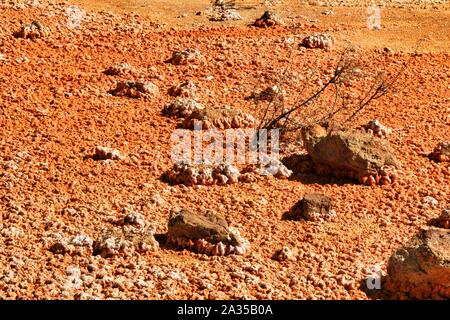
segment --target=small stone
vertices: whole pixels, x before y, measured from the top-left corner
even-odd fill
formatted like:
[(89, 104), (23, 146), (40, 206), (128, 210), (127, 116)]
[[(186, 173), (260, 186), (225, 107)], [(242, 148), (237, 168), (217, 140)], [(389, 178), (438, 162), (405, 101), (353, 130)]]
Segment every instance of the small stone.
[(435, 207), (438, 206), (438, 201), (434, 198), (430, 196), (427, 196), (423, 198), (422, 201), (423, 204), (427, 204), (431, 206), (431, 207)]
[(436, 222), (436, 226), (442, 228), (446, 229), (450, 229), (450, 209), (443, 209), (442, 213), (441, 214), (437, 219)]
[(114, 96), (134, 98), (152, 98), (157, 96), (159, 92), (159, 88), (154, 84), (150, 82), (142, 81), (120, 81), (116, 83), (116, 87), (108, 92)]
[(361, 126), (360, 128), (366, 132), (372, 134), (381, 138), (385, 138), (388, 134), (390, 134), (392, 130), (383, 125), (376, 119), (370, 121), (366, 124)]
[(71, 251), (70, 249), (64, 241), (54, 243), (50, 248), (49, 251), (55, 254), (63, 254), (67, 253)]
[(111, 66), (103, 72), (104, 74), (114, 76), (119, 75), (123, 75), (131, 72), (132, 68), (131, 67), (128, 63), (123, 62), (119, 62)]
[(195, 100), (187, 98), (177, 98), (169, 103), (165, 106), (162, 112), (164, 115), (182, 118), (186, 118), (190, 116), (193, 112), (204, 109), (204, 106)]
[(126, 215), (123, 220), (123, 224), (126, 225), (133, 225), (139, 227), (143, 227), (145, 226), (145, 222), (144, 218), (141, 214), (132, 212)]
[(93, 240), (88, 236), (83, 234), (79, 234), (72, 238), (71, 243), (72, 244), (76, 246), (79, 246), (92, 247), (93, 243)]
[(212, 21), (234, 21), (241, 20), (243, 19), (241, 15), (234, 9), (218, 9), (220, 10), (216, 10), (210, 19)]
[(293, 259), (293, 253), (291, 249), (287, 247), (284, 247), (279, 250), (276, 251), (273, 257), (273, 259), (274, 259), (280, 262)]
[(198, 185), (227, 184), (237, 183), (239, 181), (240, 173), (238, 169), (232, 165), (228, 164), (193, 164), (186, 162), (180, 162), (175, 164), (173, 168), (165, 174), (168, 181), (173, 184), (181, 184), (189, 186)]
[(173, 86), (168, 90), (169, 95), (176, 97), (180, 97), (195, 98), (195, 93), (197, 89), (196, 85), (191, 81), (190, 80), (186, 80), (175, 86)]
[(93, 159), (96, 160), (122, 160), (123, 158), (122, 156), (118, 150), (107, 147), (100, 146), (96, 146), (94, 156), (93, 154)]
[(105, 230), (103, 234), (93, 243), (93, 254), (102, 256), (104, 258), (108, 258), (120, 254), (131, 254), (136, 251), (142, 253), (156, 251), (159, 249), (159, 245), (154, 236), (154, 228), (142, 229), (137, 229), (131, 226), (122, 226), (120, 227), (115, 227)]
[(15, 227), (8, 227), (10, 228), (5, 228), (1, 230), (1, 234), (3, 237), (10, 238), (18, 238), (23, 236), (24, 234), (24, 232), (22, 230)]
[(22, 63), (26, 63), (30, 61), (28, 57), (24, 56), (22, 57), (16, 58), (15, 61), (20, 64)]
[(263, 15), (255, 21), (253, 25), (260, 28), (265, 28), (272, 27), (278, 25), (283, 25), (283, 21), (282, 20), (278, 15), (278, 14), (272, 11), (265, 11)]
[(88, 271), (92, 273), (93, 272), (97, 270), (97, 267), (93, 264), (88, 264), (87, 269)]
[(19, 31), (14, 34), (14, 36), (18, 38), (31, 39), (35, 39), (49, 36), (51, 31), (40, 22), (38, 21), (34, 21), (30, 24), (24, 24)]
[(320, 13), (323, 15), (328, 15), (326, 16), (330, 15), (334, 15), (334, 11), (330, 10), (325, 10)]
[(191, 48), (189, 48), (183, 51), (179, 51), (173, 52), (172, 57), (166, 61), (169, 63), (171, 63), (175, 65), (185, 65), (191, 62), (193, 62), (201, 56), (201, 54), (199, 50)]
[(261, 175), (266, 176), (270, 175), (279, 178), (283, 178), (287, 179), (291, 176), (293, 172), (286, 167), (280, 160), (275, 157), (266, 155), (266, 156), (262, 158), (257, 166), (256, 172)]
[(450, 142), (446, 141), (444, 142), (440, 142), (435, 148), (429, 155), (429, 158), (434, 161), (439, 162), (450, 162)]
[(197, 126), (201, 126), (201, 128), (206, 130), (215, 128), (220, 129), (230, 129), (245, 128), (254, 126), (256, 121), (254, 117), (241, 111), (241, 110), (231, 108), (228, 106), (218, 108), (194, 110), (189, 117), (186, 118), (182, 125), (187, 129), (193, 129)]
[(276, 85), (273, 86), (269, 87), (264, 90), (258, 94), (257, 94), (253, 96), (256, 100), (267, 101), (273, 102), (278, 100), (283, 101), (286, 93), (282, 90)]
[(330, 49), (334, 44), (334, 39), (330, 34), (324, 33), (317, 33), (319, 34), (314, 34), (306, 37), (302, 40), (301, 45), (302, 46), (308, 48)]
[(326, 221), (331, 219), (335, 216), (335, 212), (332, 208), (331, 198), (325, 195), (318, 193), (307, 193), (300, 201), (295, 204), (288, 215), (289, 218), (296, 220), (306, 219), (306, 220), (315, 222), (322, 221)]

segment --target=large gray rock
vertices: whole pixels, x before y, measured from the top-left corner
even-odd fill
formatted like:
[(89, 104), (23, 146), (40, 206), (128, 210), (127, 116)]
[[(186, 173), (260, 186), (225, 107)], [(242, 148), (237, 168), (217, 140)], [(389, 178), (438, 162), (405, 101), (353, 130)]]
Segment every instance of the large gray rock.
[(419, 231), (406, 245), (395, 252), (390, 258), (388, 264), (388, 275), (386, 279), (385, 288), (395, 298), (426, 299), (450, 299), (450, 230), (435, 228), (427, 228)]
[(337, 131), (329, 133), (321, 126), (314, 126), (307, 129), (302, 132), (303, 139), (305, 146), (315, 165), (317, 171), (324, 171), (323, 173), (335, 174), (337, 176), (345, 176), (360, 179), (367, 178), (361, 182), (365, 183), (368, 177), (372, 179), (377, 179), (376, 183), (390, 183), (392, 178), (397, 177), (393, 173), (398, 166), (398, 162), (387, 140), (379, 138), (368, 133), (355, 130), (343, 131)]
[(168, 231), (167, 238), (168, 242), (200, 252), (215, 255), (223, 255), (233, 253), (243, 253), (248, 246), (248, 242), (244, 239), (240, 237), (239, 233), (234, 229), (229, 227), (226, 221), (221, 217), (209, 212), (201, 215), (185, 209), (172, 210), (168, 225)]
[(228, 224), (222, 217), (209, 213), (202, 215), (196, 214), (188, 210), (182, 209), (183, 210), (171, 212), (173, 213), (169, 220), (168, 229), (168, 235), (175, 237), (183, 237), (191, 239), (204, 239), (212, 243), (221, 242), (235, 244), (231, 238), (228, 229)]

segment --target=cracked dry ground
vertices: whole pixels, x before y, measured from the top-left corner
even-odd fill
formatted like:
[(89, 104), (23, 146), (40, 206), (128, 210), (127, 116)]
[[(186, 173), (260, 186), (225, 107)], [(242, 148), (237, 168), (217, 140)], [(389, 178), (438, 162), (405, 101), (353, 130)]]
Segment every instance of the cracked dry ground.
[[(192, 299), (254, 299), (368, 299), (359, 286), (370, 266), (386, 262), (389, 256), (432, 218), (436, 218), (449, 201), (450, 175), (448, 164), (431, 162), (425, 155), (439, 142), (448, 139), (450, 126), (450, 62), (448, 53), (383, 53), (374, 49), (357, 50), (369, 69), (396, 73), (403, 62), (409, 62), (395, 92), (377, 101), (351, 125), (355, 127), (375, 118), (394, 130), (388, 138), (402, 164), (401, 180), (394, 186), (371, 188), (332, 178), (297, 175), (286, 181), (267, 177), (252, 183), (202, 187), (171, 186), (159, 179), (172, 166), (170, 136), (178, 122), (160, 115), (164, 105), (172, 99), (167, 93), (169, 87), (190, 79), (198, 86), (198, 100), (205, 106), (229, 105), (252, 114), (258, 113), (247, 99), (259, 81), (265, 87), (272, 85), (287, 64), (292, 30), (289, 26), (263, 30), (251, 28), (204, 28), (188, 31), (159, 29), (144, 18), (130, 26), (130, 16), (90, 13), (82, 30), (66, 30), (62, 18), (65, 7), (52, 6), (52, 16), (45, 9), (31, 8), (20, 10), (5, 8), (0, 12), (4, 34), (20, 28), (20, 21), (28, 23), (38, 18), (52, 30), (47, 38), (32, 40), (7, 36), (1, 39), (0, 82), (0, 298), (41, 299), (45, 298)], [(87, 252), (76, 254), (53, 254), (49, 249), (57, 237), (69, 238), (82, 233), (94, 239), (129, 212), (138, 212), (162, 234), (166, 233), (169, 210), (174, 207), (187, 207), (193, 210), (210, 209), (224, 216), (229, 225), (238, 228), (252, 246), (244, 256), (211, 257), (186, 251), (177, 251), (161, 245), (160, 251), (104, 259)], [(296, 86), (308, 67), (326, 75), (337, 60), (342, 47), (339, 43), (329, 51), (295, 49), (295, 56), (289, 67), (288, 100), (296, 100)], [(307, 192), (320, 192), (332, 197), (337, 218), (329, 222), (286, 221), (280, 218)], [(134, 80), (138, 77), (152, 82), (160, 88), (157, 98), (133, 99), (106, 94), (118, 80)], [(165, 63), (174, 51), (190, 47), (198, 48), (205, 59), (201, 63), (177, 66)], [(110, 146), (129, 156), (128, 160), (114, 162), (107, 165), (89, 158), (97, 145)], [(139, 75), (107, 76), (101, 72), (121, 60), (129, 63)], [(290, 247), (294, 259), (280, 262), (270, 259), (281, 247)], [(326, 27), (303, 24), (301, 33), (325, 31)], [(362, 92), (366, 83), (355, 81), (351, 92)], [(333, 27), (339, 31), (350, 27), (344, 24)], [(437, 205), (428, 203), (428, 195), (437, 200)]]

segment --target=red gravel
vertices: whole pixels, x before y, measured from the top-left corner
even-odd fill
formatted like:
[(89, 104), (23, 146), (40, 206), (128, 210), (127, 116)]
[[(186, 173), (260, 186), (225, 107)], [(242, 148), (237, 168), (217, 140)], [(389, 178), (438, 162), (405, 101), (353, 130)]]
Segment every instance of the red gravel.
[[(174, 85), (189, 79), (196, 85), (198, 101), (208, 108), (227, 104), (258, 117), (250, 96), (259, 81), (261, 88), (272, 86), (288, 61), (290, 45), (284, 40), (292, 36), (293, 28), (286, 26), (271, 29), (210, 27), (191, 30), (171, 30), (158, 28), (148, 18), (104, 13), (89, 13), (81, 30), (68, 30), (64, 24), (65, 5), (17, 10), (7, 6), (0, 10), (4, 38), (0, 38), (0, 82), (0, 299), (39, 299), (108, 298), (131, 299), (306, 299), (368, 299), (367, 295), (359, 288), (368, 267), (386, 262), (389, 256), (432, 218), (436, 218), (449, 203), (450, 171), (448, 163), (434, 163), (426, 157), (439, 141), (448, 140), (450, 131), (450, 53), (412, 53), (396, 51), (388, 54), (370, 48), (356, 51), (370, 71), (385, 70), (389, 74), (397, 73), (403, 62), (409, 62), (395, 92), (377, 101), (350, 126), (356, 127), (375, 118), (393, 130), (388, 138), (402, 166), (399, 183), (393, 186), (372, 188), (314, 176), (296, 176), (287, 181), (268, 177), (254, 182), (220, 186), (170, 186), (159, 178), (172, 166), (170, 158), (170, 136), (178, 121), (160, 115), (164, 105), (173, 99), (167, 92)], [(104, 259), (84, 251), (77, 255), (51, 253), (49, 249), (58, 239), (84, 234), (94, 239), (129, 212), (138, 212), (161, 233), (167, 232), (168, 213), (172, 207), (187, 207), (193, 210), (212, 210), (220, 214), (252, 244), (244, 256), (211, 257), (161, 246), (158, 252)], [(343, 44), (338, 42), (330, 51), (297, 49), (289, 68), (289, 81), (286, 87), (288, 103), (298, 97), (296, 87), (307, 68), (315, 68), (323, 74), (333, 68)], [(331, 221), (319, 222), (281, 220), (283, 215), (307, 192), (318, 192), (332, 197), (336, 217)], [(148, 80), (159, 87), (158, 97), (137, 99), (107, 95), (118, 80)], [(39, 20), (51, 30), (50, 36), (35, 40), (14, 38), (11, 34), (34, 20)], [(203, 56), (198, 62), (182, 65), (166, 64), (173, 51), (196, 47)], [(107, 146), (127, 155), (126, 159), (105, 164), (92, 158), (96, 146)], [(134, 72), (121, 76), (107, 76), (102, 71), (122, 60), (130, 65)], [(292, 258), (280, 262), (272, 258), (278, 249), (285, 247), (292, 251)], [(327, 27), (302, 24), (301, 34), (329, 31)], [(362, 81), (352, 84), (352, 93), (362, 93), (367, 83)], [(343, 24), (334, 27), (334, 31), (350, 28)], [(431, 205), (428, 196), (438, 201), (436, 206)]]

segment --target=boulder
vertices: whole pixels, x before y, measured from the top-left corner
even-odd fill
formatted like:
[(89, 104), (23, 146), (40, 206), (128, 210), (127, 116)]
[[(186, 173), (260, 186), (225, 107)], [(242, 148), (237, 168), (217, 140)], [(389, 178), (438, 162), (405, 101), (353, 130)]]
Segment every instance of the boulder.
[(248, 241), (242, 238), (237, 230), (230, 228), (225, 220), (221, 217), (211, 212), (200, 214), (184, 209), (174, 210), (171, 213), (168, 224), (168, 231), (167, 238), (168, 242), (184, 248), (211, 255), (224, 255), (233, 253), (241, 254), (248, 248)]
[(369, 133), (363, 132), (357, 130), (337, 131), (328, 133), (326, 129), (317, 125), (302, 131), (303, 142), (315, 166), (317, 173), (322, 174), (333, 174), (338, 177), (346, 177), (358, 179), (364, 184), (388, 184), (393, 182), (396, 178), (395, 170), (399, 167), (398, 162), (388, 141), (375, 136)]
[(185, 209), (181, 209), (180, 211), (172, 211), (171, 214), (168, 225), (168, 236), (178, 238), (180, 237), (190, 239), (204, 239), (212, 243), (216, 243), (221, 242), (226, 243), (235, 244), (230, 237), (230, 235), (227, 222), (221, 217), (210, 213), (203, 215), (197, 214)]
[(413, 299), (450, 299), (450, 230), (431, 227), (420, 230), (409, 242), (399, 249), (390, 257), (387, 270), (389, 274), (385, 280), (385, 288), (394, 298)]

